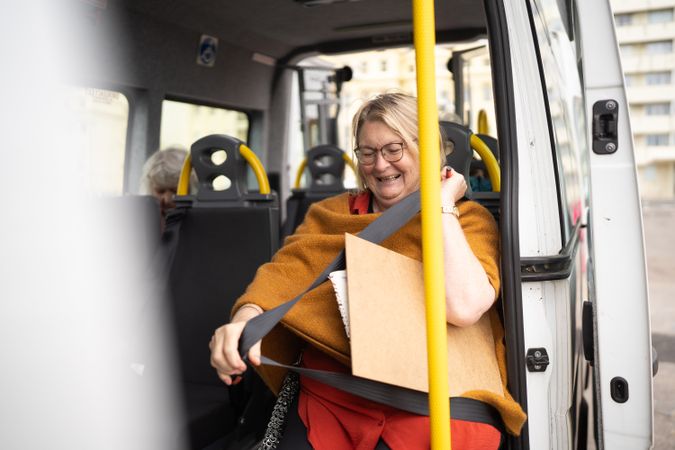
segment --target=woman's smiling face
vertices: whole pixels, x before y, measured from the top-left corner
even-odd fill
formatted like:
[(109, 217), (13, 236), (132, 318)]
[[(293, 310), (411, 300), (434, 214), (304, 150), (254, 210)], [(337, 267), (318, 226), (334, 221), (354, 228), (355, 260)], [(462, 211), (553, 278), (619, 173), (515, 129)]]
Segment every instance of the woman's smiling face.
[(416, 152), (410, 148), (409, 143), (404, 143), (403, 155), (399, 161), (393, 162), (386, 161), (382, 156), (380, 149), (387, 144), (404, 142), (403, 138), (381, 121), (365, 121), (361, 127), (358, 137), (358, 148), (365, 147), (376, 150), (374, 163), (369, 165), (358, 164), (362, 179), (374, 197), (374, 212), (384, 211), (411, 193), (419, 189), (419, 169)]

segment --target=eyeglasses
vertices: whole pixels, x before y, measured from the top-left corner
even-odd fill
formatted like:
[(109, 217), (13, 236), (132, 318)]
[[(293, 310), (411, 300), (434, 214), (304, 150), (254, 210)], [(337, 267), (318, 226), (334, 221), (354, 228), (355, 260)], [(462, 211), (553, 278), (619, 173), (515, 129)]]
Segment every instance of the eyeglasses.
[(354, 151), (360, 164), (365, 165), (371, 165), (375, 163), (378, 151), (382, 155), (383, 159), (388, 162), (397, 162), (401, 160), (403, 155), (403, 151), (405, 144), (401, 142), (393, 142), (395, 143), (390, 143), (383, 146), (379, 149), (368, 147), (357, 147)]

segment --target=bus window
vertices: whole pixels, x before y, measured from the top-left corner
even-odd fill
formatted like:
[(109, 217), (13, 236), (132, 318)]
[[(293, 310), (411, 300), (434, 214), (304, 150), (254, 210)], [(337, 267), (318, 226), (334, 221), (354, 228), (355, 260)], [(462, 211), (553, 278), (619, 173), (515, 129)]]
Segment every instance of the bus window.
[(85, 165), (90, 192), (101, 195), (122, 195), (124, 184), (124, 175), (125, 153), (129, 112), (129, 102), (124, 94), (111, 90), (71, 87), (72, 110), (79, 129), (77, 135), (83, 140), (81, 148), (88, 148)]
[(174, 100), (164, 100), (162, 104), (162, 115), (160, 137), (160, 148), (177, 147), (189, 149), (190, 145), (200, 138), (212, 134), (225, 134), (239, 139), (246, 142), (248, 138), (249, 126), (249, 117), (243, 112), (216, 107), (195, 104)]

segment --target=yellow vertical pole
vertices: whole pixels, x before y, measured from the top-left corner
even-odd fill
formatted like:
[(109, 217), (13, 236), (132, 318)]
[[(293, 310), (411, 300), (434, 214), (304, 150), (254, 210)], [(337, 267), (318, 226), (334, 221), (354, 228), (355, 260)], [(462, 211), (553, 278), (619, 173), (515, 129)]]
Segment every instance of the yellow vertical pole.
[(422, 237), (427, 333), (427, 341), (429, 376), (429, 400), (431, 431), (431, 447), (435, 450), (450, 449), (450, 421), (447, 353), (447, 330), (445, 300), (443, 246), (442, 228), (440, 210), (441, 203), (440, 194), (439, 127), (435, 88), (435, 25), (433, 0), (413, 0), (414, 41), (416, 56), (418, 103), (421, 186)]

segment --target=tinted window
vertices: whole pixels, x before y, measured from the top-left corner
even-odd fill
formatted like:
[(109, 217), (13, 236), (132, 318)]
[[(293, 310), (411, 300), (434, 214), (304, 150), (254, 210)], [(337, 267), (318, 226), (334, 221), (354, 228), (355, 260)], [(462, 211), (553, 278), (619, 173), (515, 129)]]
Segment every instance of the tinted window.
[(667, 71), (660, 71), (658, 72), (651, 72), (646, 74), (646, 83), (649, 85), (654, 85), (671, 84), (671, 72)]
[(647, 115), (670, 115), (670, 102), (662, 102), (660, 103), (653, 103), (645, 105), (645, 111)]
[(565, 31), (563, 19), (555, 1), (549, 0), (536, 1), (533, 10), (535, 20), (536, 34), (540, 51), (552, 130), (558, 177), (558, 188), (564, 241), (568, 239), (582, 212), (581, 155), (587, 152), (585, 133), (585, 116), (580, 77), (578, 72), (576, 50)]
[(646, 141), (648, 146), (668, 146), (670, 142), (669, 135), (667, 134), (647, 134), (646, 137)]
[(660, 41), (650, 42), (645, 45), (645, 49), (648, 54), (665, 54), (672, 53), (673, 49), (673, 43), (671, 39), (666, 41)]
[(615, 15), (615, 22), (617, 27), (631, 25), (633, 21), (633, 14), (627, 13), (625, 14), (619, 14)]
[(665, 9), (661, 10), (652, 11), (648, 13), (648, 19), (649, 23), (665, 23), (673, 21), (673, 9)]

